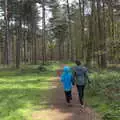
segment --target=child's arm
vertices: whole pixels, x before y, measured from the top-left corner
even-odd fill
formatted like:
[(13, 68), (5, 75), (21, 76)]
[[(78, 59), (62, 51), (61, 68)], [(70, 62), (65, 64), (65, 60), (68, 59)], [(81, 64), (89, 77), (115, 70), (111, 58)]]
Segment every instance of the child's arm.
[(64, 77), (65, 76), (61, 75), (60, 80), (63, 84), (64, 81)]

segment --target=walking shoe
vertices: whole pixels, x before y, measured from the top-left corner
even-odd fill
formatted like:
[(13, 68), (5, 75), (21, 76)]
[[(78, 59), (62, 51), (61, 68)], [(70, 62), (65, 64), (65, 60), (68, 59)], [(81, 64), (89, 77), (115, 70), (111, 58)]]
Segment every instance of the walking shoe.
[(72, 100), (72, 97), (70, 97), (70, 100)]
[(83, 105), (81, 105), (81, 108), (84, 109), (86, 107)]
[(70, 104), (67, 106), (72, 107), (72, 103), (68, 103)]

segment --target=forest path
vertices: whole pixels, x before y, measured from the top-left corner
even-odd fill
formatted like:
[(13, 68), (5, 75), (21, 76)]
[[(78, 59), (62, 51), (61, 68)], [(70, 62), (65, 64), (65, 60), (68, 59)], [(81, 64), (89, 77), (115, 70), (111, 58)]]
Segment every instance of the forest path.
[(32, 116), (33, 120), (99, 120), (96, 116), (96, 114), (91, 108), (86, 105), (84, 110), (81, 109), (80, 106), (78, 99), (77, 91), (76, 87), (73, 88), (72, 93), (73, 98), (72, 102), (72, 106), (70, 106), (66, 105), (65, 97), (64, 96), (64, 92), (62, 87), (60, 83), (58, 78), (54, 79), (56, 80), (52, 80), (52, 84), (50, 92), (51, 96), (49, 101), (48, 106), (47, 108), (38, 110), (33, 113)]

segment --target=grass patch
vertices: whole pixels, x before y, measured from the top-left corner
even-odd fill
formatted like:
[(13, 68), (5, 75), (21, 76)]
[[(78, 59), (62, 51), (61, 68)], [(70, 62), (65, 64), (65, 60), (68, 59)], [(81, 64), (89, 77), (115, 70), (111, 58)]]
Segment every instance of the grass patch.
[(55, 72), (54, 72), (59, 66), (60, 65), (56, 63), (56, 64), (53, 65), (53, 64), (45, 66), (47, 70), (48, 71), (42, 72), (37, 69), (38, 67), (38, 65), (33, 65), (25, 66), (25, 65), (20, 68), (22, 69), (17, 70), (13, 69), (9, 70), (5, 69), (4, 70), (0, 72), (0, 120), (31, 120), (31, 115), (32, 111), (39, 106), (40, 109), (47, 107), (44, 103), (47, 103), (48, 101), (48, 97), (50, 86), (50, 78), (54, 76), (55, 74)]
[(92, 73), (90, 77), (92, 81), (92, 83), (86, 90), (86, 100), (88, 101), (89, 105), (91, 105), (96, 111), (101, 113), (102, 115), (103, 120), (120, 120), (120, 71), (106, 70), (105, 71), (99, 72), (100, 73), (96, 72)]

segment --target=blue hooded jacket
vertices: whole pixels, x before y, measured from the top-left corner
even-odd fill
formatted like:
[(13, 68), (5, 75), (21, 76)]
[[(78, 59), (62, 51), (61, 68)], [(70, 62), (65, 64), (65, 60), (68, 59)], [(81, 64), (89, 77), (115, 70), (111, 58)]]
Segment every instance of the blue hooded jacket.
[(71, 90), (72, 88), (73, 77), (70, 67), (66, 66), (65, 65), (63, 72), (61, 76), (61, 81), (63, 84), (64, 90), (67, 91)]

